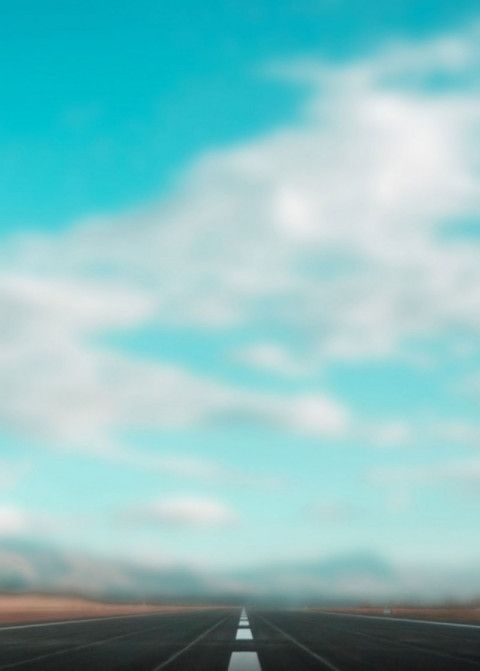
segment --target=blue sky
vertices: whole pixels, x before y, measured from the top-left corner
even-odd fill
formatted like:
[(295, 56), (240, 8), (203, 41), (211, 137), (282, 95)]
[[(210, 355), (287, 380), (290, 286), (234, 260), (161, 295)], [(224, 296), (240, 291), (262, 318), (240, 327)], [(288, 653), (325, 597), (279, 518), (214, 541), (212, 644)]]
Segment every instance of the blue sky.
[(0, 332), (0, 535), (30, 539), (96, 555), (214, 568), (368, 551), (400, 565), (437, 563), (458, 569), (478, 561), (480, 350), (480, 261), (478, 168), (480, 17), (474, 2), (355, 2), (351, 1), (164, 3), (142, 1), (113, 3), (16, 2), (2, 8), (0, 55), (3, 65), (0, 136), (0, 304), (3, 326)]
[(477, 10), (475, 1), (445, 2), (413, 1), (384, 3), (331, 0), (324, 2), (168, 2), (78, 3), (21, 1), (3, 4), (1, 33), (2, 83), (2, 163), (0, 227), (7, 232), (16, 227), (51, 229), (67, 226), (76, 216), (128, 207), (163, 193), (185, 165), (200, 152), (264, 132), (275, 125), (298, 117), (298, 104), (305, 92), (258, 76), (263, 65), (273, 59), (302, 55), (346, 59), (376, 49), (378, 45), (400, 37), (421, 37), (467, 23)]

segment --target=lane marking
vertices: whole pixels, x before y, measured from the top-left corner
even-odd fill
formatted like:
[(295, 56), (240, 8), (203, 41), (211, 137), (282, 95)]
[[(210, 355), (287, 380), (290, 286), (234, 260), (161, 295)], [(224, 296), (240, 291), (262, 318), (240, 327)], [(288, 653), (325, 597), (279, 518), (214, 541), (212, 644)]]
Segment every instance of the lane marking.
[(311, 656), (311, 657), (320, 662), (332, 671), (340, 671), (339, 667), (335, 665), (323, 656), (316, 653), (279, 627), (268, 620), (262, 616), (256, 615), (261, 619), (268, 625), (280, 633), (298, 647)]
[(198, 636), (188, 644), (165, 660), (165, 661), (159, 664), (152, 669), (152, 671), (159, 671), (167, 666), (205, 637), (229, 619), (232, 616), (226, 616)]
[(253, 636), (251, 631), (250, 628), (238, 628), (237, 631), (236, 636), (236, 640), (253, 640)]
[(480, 624), (457, 623), (453, 622), (435, 621), (420, 619), (393, 617), (386, 617), (370, 615), (347, 613), (340, 613), (328, 611), (309, 611), (313, 614), (323, 614), (344, 617), (359, 618), (371, 620), (378, 620), (392, 622), (406, 622), (418, 624), (424, 624), (441, 626), (463, 628), (467, 628), (480, 629)]
[(0, 666), (0, 670), (15, 668), (30, 663), (54, 657), (88, 648), (97, 646), (112, 641), (133, 636), (140, 633), (144, 633), (150, 631), (157, 630), (159, 625), (154, 626), (156, 627), (151, 627), (137, 631), (106, 638), (73, 647), (65, 648), (56, 651), (6, 664)]
[(154, 616), (162, 614), (163, 615), (169, 615), (164, 611), (153, 612), (127, 615), (110, 616), (106, 617), (86, 618), (69, 620), (65, 620), (35, 623), (3, 626), (0, 627), (0, 634), (5, 631), (30, 628), (45, 627), (61, 625), (76, 624), (92, 622), (106, 621)]
[(228, 671), (261, 671), (261, 666), (256, 652), (250, 652), (243, 651), (239, 652), (234, 652), (231, 654)]

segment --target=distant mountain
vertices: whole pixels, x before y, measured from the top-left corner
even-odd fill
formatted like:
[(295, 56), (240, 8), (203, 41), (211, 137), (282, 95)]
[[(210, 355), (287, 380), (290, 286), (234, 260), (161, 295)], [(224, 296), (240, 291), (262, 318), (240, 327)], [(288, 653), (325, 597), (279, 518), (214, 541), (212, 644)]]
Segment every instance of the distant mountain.
[(134, 600), (183, 600), (196, 601), (213, 600), (246, 601), (263, 600), (288, 602), (294, 604), (338, 604), (370, 601), (384, 602), (391, 599), (472, 598), (480, 594), (480, 579), (476, 565), (458, 570), (413, 566), (400, 569), (373, 553), (359, 552), (308, 561), (286, 561), (234, 571), (210, 573), (197, 571), (182, 565), (145, 566), (139, 563), (101, 559), (31, 541), (11, 538), (0, 541), (0, 591), (40, 591), (58, 593), (74, 593), (101, 599)]
[(209, 593), (208, 584), (201, 576), (186, 568), (181, 567), (151, 568), (133, 563), (100, 559), (33, 542), (15, 539), (11, 539), (0, 542), (0, 590), (17, 591), (26, 591), (31, 590), (53, 592), (68, 592), (79, 593), (98, 598), (137, 599), (164, 597), (199, 596)]
[(369, 594), (383, 592), (386, 587), (394, 582), (396, 577), (395, 570), (386, 560), (369, 553), (354, 553), (309, 561), (283, 562), (239, 572), (234, 576), (246, 591), (261, 597), (278, 595), (283, 598), (309, 600), (340, 601), (344, 599), (363, 598)]

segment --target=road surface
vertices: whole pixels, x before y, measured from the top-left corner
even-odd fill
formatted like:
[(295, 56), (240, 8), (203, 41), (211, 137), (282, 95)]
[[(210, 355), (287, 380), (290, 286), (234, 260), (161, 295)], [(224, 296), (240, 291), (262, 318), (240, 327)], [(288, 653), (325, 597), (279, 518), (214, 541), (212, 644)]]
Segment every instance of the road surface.
[(356, 670), (391, 671), (480, 671), (480, 626), (475, 626), (314, 612), (303, 610), (270, 610), (233, 608), (175, 613), (164, 613), (51, 623), (6, 626), (0, 627), (0, 670), (15, 669), (22, 671), (184, 671), (351, 671)]

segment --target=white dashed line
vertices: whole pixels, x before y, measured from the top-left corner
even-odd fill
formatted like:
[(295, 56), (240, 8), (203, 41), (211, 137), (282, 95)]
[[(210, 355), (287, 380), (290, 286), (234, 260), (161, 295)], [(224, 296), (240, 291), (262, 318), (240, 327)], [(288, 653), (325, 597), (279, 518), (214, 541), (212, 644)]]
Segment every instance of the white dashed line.
[(240, 652), (234, 652), (231, 654), (228, 671), (261, 671), (261, 667), (259, 662), (257, 652), (248, 652), (242, 651)]
[[(253, 651), (235, 651), (231, 654), (228, 671), (261, 671), (261, 668), (257, 653)], [(239, 641), (253, 640), (253, 635), (249, 625), (249, 621), (244, 607), (242, 609), (236, 635), (236, 640)]]
[(253, 636), (251, 631), (250, 628), (238, 628), (237, 631), (236, 636), (236, 640), (253, 640)]

